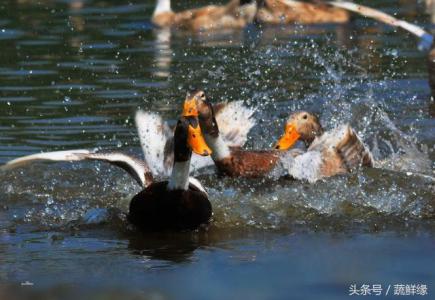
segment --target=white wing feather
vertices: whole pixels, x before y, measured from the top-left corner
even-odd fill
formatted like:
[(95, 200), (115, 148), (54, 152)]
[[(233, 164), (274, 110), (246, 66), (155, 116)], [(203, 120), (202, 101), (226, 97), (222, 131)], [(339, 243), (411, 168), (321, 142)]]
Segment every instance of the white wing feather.
[[(165, 166), (164, 160), (165, 156), (164, 150), (166, 144), (172, 137), (173, 133), (169, 126), (158, 114), (149, 112), (137, 111), (135, 120), (146, 162), (154, 175), (169, 176), (172, 169), (172, 165)], [(246, 143), (248, 134), (256, 122), (253, 116), (255, 109), (249, 108), (244, 105), (242, 101), (227, 102), (224, 107), (216, 113), (216, 120), (218, 124), (220, 132), (225, 142), (231, 147), (241, 147)], [(210, 156), (205, 157), (193, 154), (191, 162), (191, 172), (214, 164)], [(171, 151), (167, 156), (174, 156)], [(173, 162), (173, 158), (168, 160)]]
[(138, 111), (135, 116), (135, 120), (140, 140), (141, 145), (144, 155), (146, 161), (153, 174), (157, 175), (166, 176), (170, 175), (171, 169), (165, 168), (164, 161), (164, 152), (165, 146), (169, 138), (172, 138), (172, 134), (173, 134), (168, 125), (158, 114), (142, 111)]
[(222, 136), (223, 140), (231, 147), (242, 147), (246, 143), (250, 130), (256, 125), (256, 121), (253, 115), (256, 109), (248, 107), (244, 105), (243, 101), (235, 101), (233, 102), (229, 102), (217, 113), (215, 117), (219, 127), (219, 131)]
[(82, 150), (54, 151), (56, 152), (39, 153), (17, 158), (8, 162), (4, 166), (0, 166), (0, 170), (5, 171), (12, 169), (37, 161), (78, 161), (83, 160), (83, 156), (80, 156), (80, 154), (88, 154), (92, 152), (90, 150), (86, 150), (80, 149)]
[(94, 160), (107, 162), (123, 169), (129, 173), (143, 188), (149, 184), (145, 176), (146, 173), (150, 172), (145, 162), (129, 155), (118, 152), (95, 152), (90, 150), (80, 149), (76, 150), (58, 151), (34, 154), (18, 158), (11, 161), (0, 167), (0, 171), (5, 171), (20, 167), (33, 162), (40, 161), (71, 161)]

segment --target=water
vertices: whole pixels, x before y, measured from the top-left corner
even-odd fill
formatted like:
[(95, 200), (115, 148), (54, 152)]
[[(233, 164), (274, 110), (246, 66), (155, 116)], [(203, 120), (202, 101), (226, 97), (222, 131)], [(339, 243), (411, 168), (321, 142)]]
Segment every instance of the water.
[[(314, 298), (319, 299), (348, 299), (350, 284), (382, 284), (384, 288), (396, 284), (426, 284), (433, 298), (435, 244), (434, 155), (435, 135), (434, 107), (428, 86), (425, 54), (417, 50), (417, 40), (406, 34), (357, 17), (350, 25), (299, 27), (250, 27), (247, 31), (202, 35), (156, 30), (146, 21), (153, 8), (153, 2), (93, 1), (7, 1), (0, 4), (0, 131), (0, 163), (35, 152), (85, 148), (117, 149), (140, 156), (141, 152), (133, 117), (137, 109), (155, 110), (174, 123), (187, 87), (204, 88), (214, 100), (242, 100), (256, 108), (258, 123), (251, 133), (247, 148), (269, 148), (281, 133), (284, 120), (291, 110), (304, 109), (318, 113), (326, 129), (347, 121), (356, 129), (373, 151), (378, 167), (309, 184), (282, 179), (261, 181), (224, 179), (208, 174), (198, 174), (208, 190), (215, 214), (211, 228), (192, 233), (138, 234), (124, 221), (129, 201), (140, 189), (130, 177), (117, 169), (100, 163), (40, 163), (0, 174), (0, 299), (19, 291), (43, 298), (52, 294), (65, 299), (79, 293), (93, 297), (129, 297), (165, 299), (241, 298), (262, 299)], [(430, 28), (429, 17), (421, 6), (411, 2), (390, 0), (376, 3), (379, 8)], [(177, 8), (194, 6), (189, 3), (178, 3)], [(20, 286), (28, 280), (34, 286)]]

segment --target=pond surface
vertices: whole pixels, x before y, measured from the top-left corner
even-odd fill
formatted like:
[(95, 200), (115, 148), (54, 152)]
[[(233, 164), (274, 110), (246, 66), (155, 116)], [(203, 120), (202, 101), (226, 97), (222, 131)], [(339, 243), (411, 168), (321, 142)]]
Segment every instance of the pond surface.
[[(269, 148), (281, 133), (284, 121), (290, 111), (301, 109), (317, 112), (327, 129), (341, 123), (350, 123), (374, 152), (377, 167), (311, 184), (284, 179), (257, 181), (223, 179), (211, 174), (198, 174), (208, 191), (215, 213), (211, 228), (190, 233), (140, 234), (128, 227), (124, 216), (130, 200), (140, 189), (130, 177), (118, 169), (99, 163), (38, 163), (0, 174), (0, 299), (19, 291), (43, 298), (51, 293), (67, 300), (77, 293), (103, 298), (108, 296), (165, 299), (349, 299), (349, 285), (381, 284), (384, 290), (397, 284), (427, 284), (430, 300), (435, 292), (435, 191), (434, 180), (435, 110), (427, 80), (426, 53), (417, 51), (417, 41), (411, 35), (356, 17), (350, 24), (337, 26), (250, 27), (245, 31), (197, 35), (153, 29), (149, 21), (154, 1), (3, 0), (0, 6), (0, 164), (20, 156), (45, 151), (87, 148), (115, 149), (142, 156), (133, 114), (139, 109), (156, 111), (174, 124), (187, 88), (204, 88), (214, 101), (243, 100), (249, 106), (257, 108), (257, 123), (250, 135), (247, 148)], [(376, 2), (377, 8), (432, 29), (422, 2), (389, 0)], [(105, 222), (89, 224), (83, 220), (90, 214), (103, 213)], [(174, 4), (177, 9), (197, 5), (192, 2)], [(28, 281), (34, 286), (21, 286)]]

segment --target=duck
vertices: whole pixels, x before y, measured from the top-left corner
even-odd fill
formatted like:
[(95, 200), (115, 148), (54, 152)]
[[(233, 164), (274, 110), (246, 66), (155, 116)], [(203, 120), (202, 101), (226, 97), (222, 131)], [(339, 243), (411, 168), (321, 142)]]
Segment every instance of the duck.
[(235, 147), (228, 144), (225, 140), (220, 130), (220, 126), (216, 119), (215, 107), (206, 98), (203, 91), (200, 90), (195, 93), (201, 96), (188, 99), (184, 102), (183, 116), (194, 116), (198, 117), (205, 139), (207, 143), (213, 151), (211, 157), (216, 167), (219, 174), (224, 176), (237, 177), (256, 178), (265, 176), (271, 172), (277, 165), (279, 161), (281, 152), (274, 149), (262, 150), (245, 150), (240, 147)]
[(151, 19), (152, 23), (160, 28), (169, 27), (186, 30), (195, 31), (204, 31), (230, 29), (238, 29), (243, 28), (254, 20), (257, 9), (256, 1), (238, 0), (231, 0), (225, 5), (209, 5), (204, 7), (186, 10), (179, 12), (173, 12), (171, 8), (171, 4), (170, 0), (157, 0), (156, 6)]
[(311, 24), (334, 23), (338, 24), (350, 22), (350, 14), (345, 9), (333, 6), (328, 3), (325, 3), (321, 1), (316, 1), (312, 3), (292, 0), (261, 0), (258, 4), (258, 10), (255, 18), (258, 23), (267, 24)]
[[(158, 113), (139, 110), (135, 116), (135, 122), (138, 132), (140, 142), (145, 159), (154, 175), (165, 177), (169, 176), (171, 172), (174, 158), (173, 151), (173, 130), (167, 121), (165, 121)], [(249, 132), (258, 123), (254, 117), (256, 109), (251, 107), (247, 107), (241, 100), (237, 101), (223, 101), (215, 104), (214, 107), (215, 118), (220, 130), (220, 135), (224, 143), (230, 147), (236, 148), (240, 148), (244, 146), (248, 139)], [(198, 156), (196, 155), (192, 157), (191, 166), (191, 172), (194, 172), (215, 165), (210, 156)], [(185, 103), (190, 103), (192, 100), (197, 101), (204, 101), (206, 97), (204, 90), (192, 89), (186, 93)]]
[[(294, 179), (305, 180), (313, 182), (323, 178), (350, 172), (360, 165), (373, 167), (373, 156), (354, 130), (347, 124), (327, 132), (324, 131), (317, 116), (305, 111), (291, 113), (286, 123), (285, 133), (278, 141), (273, 149), (257, 150), (245, 150), (240, 147), (229, 147), (221, 137), (218, 124), (215, 119), (213, 105), (207, 100), (193, 98), (189, 101), (185, 101), (183, 116), (198, 116), (205, 140), (213, 152), (211, 156), (215, 164), (219, 174), (232, 177), (240, 177), (255, 178), (269, 176), (281, 168)], [(300, 139), (304, 143), (308, 151), (298, 149), (289, 149)]]
[(275, 149), (281, 151), (286, 151), (292, 147), (299, 140), (305, 144), (306, 152), (282, 161), (288, 172), (293, 178), (300, 179), (304, 179), (310, 182), (314, 182), (322, 178), (349, 173), (361, 166), (368, 167), (374, 167), (374, 162), (373, 155), (352, 127), (348, 124), (341, 125), (329, 131), (325, 131), (321, 125), (318, 117), (315, 115), (306, 111), (298, 111), (290, 114), (286, 122), (284, 133), (275, 145)]
[(197, 118), (191, 117), (181, 117), (178, 121), (174, 134), (174, 164), (168, 181), (155, 181), (152, 172), (145, 161), (120, 152), (99, 152), (95, 150), (69, 150), (35, 154), (15, 159), (0, 167), (0, 171), (7, 171), (37, 161), (45, 160), (52, 161), (79, 161), (90, 160), (107, 162), (124, 170), (134, 178), (143, 190), (134, 196), (131, 200), (127, 217), (128, 221), (142, 231), (157, 230), (193, 230), (204, 224), (208, 223), (212, 215), (212, 207), (205, 189), (197, 179), (189, 176), (190, 163), (193, 152), (202, 156), (210, 155), (211, 151), (205, 142)]
[(192, 151), (202, 156), (209, 156), (212, 152), (205, 142), (200, 127), (198, 119), (193, 117), (181, 117), (176, 126), (174, 136), (174, 163), (169, 181), (154, 182), (150, 184), (142, 191), (133, 197), (130, 203), (129, 212), (127, 218), (132, 224), (142, 230), (160, 230), (165, 229), (192, 230), (196, 229), (203, 224), (208, 224), (212, 215), (212, 207), (205, 189), (189, 182), (189, 174)]

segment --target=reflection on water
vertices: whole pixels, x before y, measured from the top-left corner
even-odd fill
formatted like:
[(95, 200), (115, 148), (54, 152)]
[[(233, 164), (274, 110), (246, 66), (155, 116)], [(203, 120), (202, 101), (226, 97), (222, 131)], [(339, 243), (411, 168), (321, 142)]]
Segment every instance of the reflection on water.
[[(416, 41), (405, 33), (358, 18), (348, 25), (330, 26), (250, 27), (243, 31), (196, 35), (153, 28), (148, 21), (155, 4), (151, 1), (126, 3), (121, 1), (8, 1), (0, 9), (0, 41), (3, 45), (0, 60), (0, 164), (16, 157), (42, 151), (82, 148), (119, 149), (140, 156), (140, 147), (132, 116), (137, 109), (157, 111), (173, 123), (179, 112), (180, 103), (188, 87), (203, 87), (214, 100), (241, 100), (257, 108), (258, 125), (253, 129), (248, 144), (250, 148), (269, 148), (282, 131), (283, 122), (290, 111), (301, 109), (317, 112), (328, 130), (340, 123), (351, 123), (373, 151), (379, 167), (310, 184), (287, 179), (255, 181), (220, 178), (207, 172), (198, 176), (209, 191), (215, 214), (212, 225), (197, 232), (139, 235), (124, 221), (130, 198), (140, 190), (129, 176), (107, 165), (87, 162), (46, 164), (42, 163), (0, 174), (0, 281), (15, 283), (32, 279), (42, 286), (58, 286), (64, 283), (78, 283), (85, 288), (121, 288), (121, 295), (133, 295), (136, 289), (145, 290), (144, 294), (172, 298), (210, 297), (266, 298), (273, 293), (279, 298), (312, 296), (316, 289), (319, 297), (347, 298), (348, 281), (367, 283), (433, 283), (433, 239), (435, 211), (434, 158), (435, 129), (433, 106), (427, 81), (425, 53), (416, 51)], [(387, 12), (398, 11), (398, 17), (425, 24), (431, 21), (423, 8), (408, 1), (384, 1), (376, 4)]]

